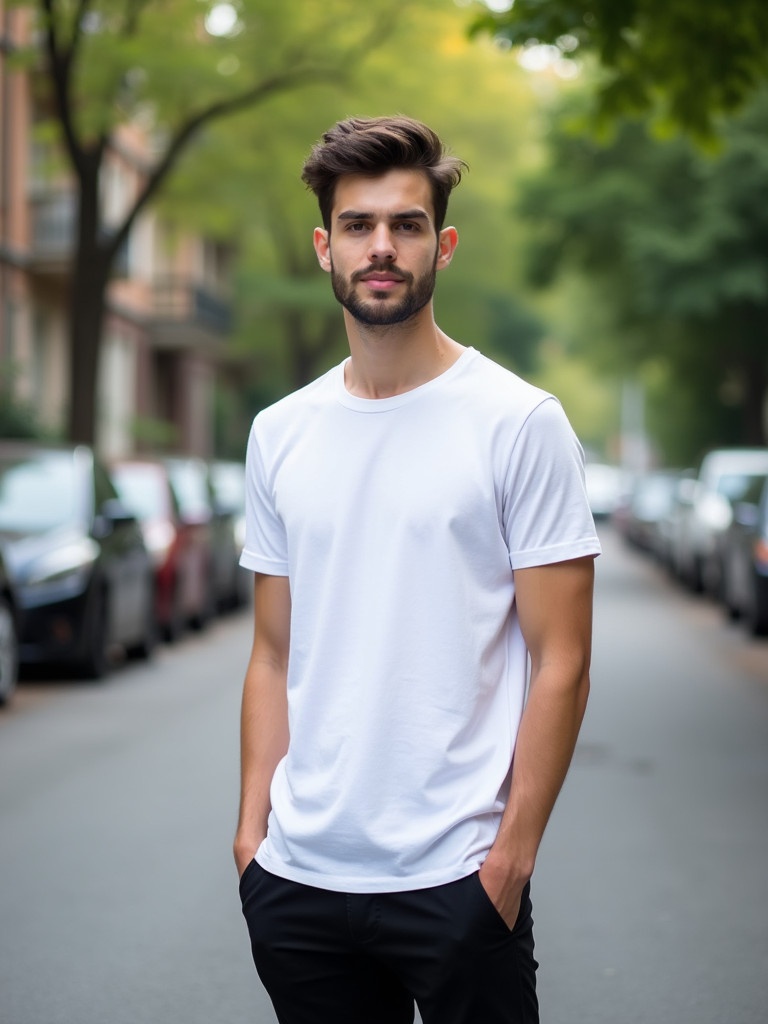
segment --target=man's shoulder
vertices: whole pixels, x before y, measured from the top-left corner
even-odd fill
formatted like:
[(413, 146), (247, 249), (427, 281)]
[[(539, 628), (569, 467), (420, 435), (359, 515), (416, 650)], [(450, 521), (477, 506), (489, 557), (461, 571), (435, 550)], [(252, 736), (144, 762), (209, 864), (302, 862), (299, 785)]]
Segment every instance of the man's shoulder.
[(525, 415), (544, 402), (553, 399), (557, 401), (552, 394), (527, 381), (508, 368), (480, 352), (476, 352), (475, 356), (468, 367), (466, 382), (486, 410), (496, 407), (501, 411), (509, 412), (514, 410)]

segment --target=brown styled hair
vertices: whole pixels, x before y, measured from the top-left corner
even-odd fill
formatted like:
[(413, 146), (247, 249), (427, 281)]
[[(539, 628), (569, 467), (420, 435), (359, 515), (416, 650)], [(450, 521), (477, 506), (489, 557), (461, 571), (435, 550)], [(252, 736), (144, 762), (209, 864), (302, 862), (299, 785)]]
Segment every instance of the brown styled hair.
[(359, 174), (377, 177), (393, 169), (411, 169), (424, 171), (431, 183), (436, 230), (443, 228), (450, 192), (458, 184), (467, 165), (464, 161), (449, 155), (437, 134), (421, 122), (402, 116), (371, 118), (351, 118), (339, 122), (327, 131), (313, 148), (303, 168), (301, 178), (317, 198), (324, 227), (329, 231), (336, 184), (341, 175)]

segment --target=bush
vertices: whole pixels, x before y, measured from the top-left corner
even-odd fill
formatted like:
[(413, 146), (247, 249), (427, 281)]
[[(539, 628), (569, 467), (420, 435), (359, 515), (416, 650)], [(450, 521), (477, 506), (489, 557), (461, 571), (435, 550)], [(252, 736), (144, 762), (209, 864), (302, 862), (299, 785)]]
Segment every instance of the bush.
[(32, 405), (18, 398), (14, 392), (13, 383), (13, 378), (0, 367), (0, 437), (11, 439), (50, 439), (50, 432), (43, 428)]

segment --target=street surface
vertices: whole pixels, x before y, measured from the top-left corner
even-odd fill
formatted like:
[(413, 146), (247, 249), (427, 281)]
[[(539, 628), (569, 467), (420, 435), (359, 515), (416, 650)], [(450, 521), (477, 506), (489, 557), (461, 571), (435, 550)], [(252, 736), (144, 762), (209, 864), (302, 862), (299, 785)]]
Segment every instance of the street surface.
[[(604, 528), (604, 555), (598, 562), (593, 691), (576, 758), (543, 845), (533, 887), (542, 1024), (765, 1024), (768, 1012), (768, 642), (750, 641), (710, 603), (686, 594)], [(0, 715), (0, 1024), (274, 1024), (274, 1017), (252, 967), (230, 850), (237, 800), (239, 694), (250, 642), (250, 612), (218, 620), (209, 631), (162, 650), (152, 666), (124, 665), (103, 684), (37, 681), (22, 682), (14, 705)]]

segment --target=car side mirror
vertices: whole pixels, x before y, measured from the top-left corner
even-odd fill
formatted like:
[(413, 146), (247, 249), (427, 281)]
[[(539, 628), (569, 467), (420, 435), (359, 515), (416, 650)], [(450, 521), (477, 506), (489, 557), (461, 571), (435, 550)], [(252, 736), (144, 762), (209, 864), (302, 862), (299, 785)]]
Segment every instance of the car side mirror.
[(93, 534), (96, 539), (103, 539), (111, 535), (115, 528), (122, 525), (128, 525), (137, 523), (136, 517), (118, 498), (104, 500), (94, 519)]

